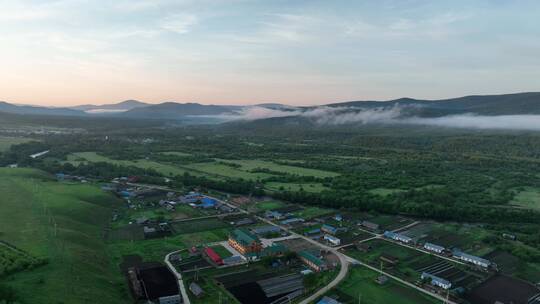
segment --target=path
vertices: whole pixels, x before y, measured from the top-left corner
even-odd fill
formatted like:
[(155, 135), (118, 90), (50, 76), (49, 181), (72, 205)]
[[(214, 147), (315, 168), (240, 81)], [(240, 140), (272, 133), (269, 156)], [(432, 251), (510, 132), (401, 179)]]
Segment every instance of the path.
[(177, 271), (175, 267), (172, 264), (169, 259), (171, 255), (180, 252), (181, 250), (177, 251), (175, 251), (168, 254), (166, 256), (164, 261), (167, 266), (169, 269), (175, 276), (177, 278), (181, 296), (184, 304), (189, 304), (191, 303), (184, 284), (181, 273)]

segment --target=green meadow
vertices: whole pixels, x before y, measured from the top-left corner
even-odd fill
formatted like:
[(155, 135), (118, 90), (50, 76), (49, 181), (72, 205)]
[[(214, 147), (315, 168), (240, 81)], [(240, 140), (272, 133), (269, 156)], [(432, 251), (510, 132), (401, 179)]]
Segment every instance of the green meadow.
[(20, 303), (127, 303), (128, 296), (124, 281), (117, 267), (111, 263), (103, 239), (103, 232), (111, 218), (112, 210), (118, 207), (121, 202), (113, 196), (103, 192), (99, 188), (90, 185), (58, 183), (41, 171), (29, 169), (4, 169), (0, 170), (0, 190), (2, 194), (0, 220), (0, 239), (13, 245), (36, 257), (47, 259), (48, 263), (32, 270), (22, 271), (0, 279), (1, 283), (13, 288)]
[(28, 138), (14, 137), (6, 137), (0, 136), (0, 152), (6, 151), (13, 145), (21, 144), (24, 143), (32, 141), (33, 140)]

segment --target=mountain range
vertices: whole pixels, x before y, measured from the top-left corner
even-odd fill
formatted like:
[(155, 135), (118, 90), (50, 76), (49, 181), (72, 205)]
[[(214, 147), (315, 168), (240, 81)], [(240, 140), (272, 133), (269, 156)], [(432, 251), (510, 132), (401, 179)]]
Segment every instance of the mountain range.
[(387, 110), (400, 106), (400, 115), (408, 117), (439, 117), (451, 115), (470, 113), (489, 116), (502, 115), (540, 114), (540, 92), (521, 93), (497, 95), (478, 95), (438, 100), (425, 100), (409, 98), (403, 98), (386, 101), (353, 101), (329, 104), (321, 106), (297, 107), (274, 103), (268, 103), (251, 106), (217, 105), (205, 105), (197, 103), (186, 103), (166, 102), (158, 104), (150, 104), (134, 100), (127, 100), (115, 104), (97, 105), (85, 105), (58, 108), (22, 105), (17, 105), (5, 102), (0, 102), (0, 112), (20, 114), (67, 116), (82, 116), (86, 117), (103, 116), (126, 118), (144, 119), (181, 120), (194, 117), (215, 118), (224, 117), (241, 119), (245, 113), (254, 108), (261, 108), (268, 111), (267, 116), (259, 115), (256, 119), (284, 116), (294, 116), (316, 109), (327, 109), (332, 108), (355, 113), (370, 110)]

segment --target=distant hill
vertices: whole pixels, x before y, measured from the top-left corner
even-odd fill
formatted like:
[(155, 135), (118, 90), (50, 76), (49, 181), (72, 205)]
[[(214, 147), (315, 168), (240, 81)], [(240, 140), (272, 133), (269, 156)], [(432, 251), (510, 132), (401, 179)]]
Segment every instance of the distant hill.
[[(279, 117), (279, 111), (293, 114), (280, 116), (292, 116), (307, 111), (319, 108), (318, 106), (304, 107), (296, 107), (274, 103), (265, 103), (254, 106), (206, 105), (195, 103), (184, 103), (166, 102), (159, 104), (148, 104), (134, 100), (127, 100), (119, 103), (98, 106), (92, 105), (84, 105), (71, 108), (53, 108), (10, 104), (5, 102), (0, 102), (0, 112), (21, 114), (71, 116), (85, 116), (89, 117), (104, 115), (111, 117), (139, 119), (155, 119), (183, 121), (190, 123), (218, 123), (224, 121), (223, 117), (227, 116), (227, 120), (235, 119), (235, 114), (240, 120), (248, 111), (243, 111), (257, 107), (261, 107), (273, 110), (278, 113), (269, 113), (269, 116)], [(339, 108), (341, 112), (359, 112), (369, 109), (388, 109), (400, 105), (400, 117), (438, 117), (456, 114), (471, 113), (490, 116), (499, 115), (540, 114), (540, 92), (523, 93), (496, 95), (479, 95), (439, 100), (425, 100), (409, 98), (403, 98), (386, 101), (354, 101), (328, 104), (323, 107)], [(277, 123), (287, 121), (288, 124), (294, 124), (295, 117), (272, 120), (266, 123)]]
[(74, 116), (82, 116), (87, 115), (82, 111), (73, 109), (65, 108), (54, 108), (34, 106), (20, 105), (16, 105), (5, 102), (0, 101), (0, 112), (3, 112), (17, 114), (47, 115)]
[(117, 114), (122, 117), (137, 118), (164, 119), (169, 119), (173, 120), (185, 118), (187, 116), (199, 116), (218, 115), (232, 112), (234, 110), (241, 108), (236, 106), (203, 105), (196, 103), (182, 103), (166, 102), (161, 104), (151, 105), (144, 107), (132, 109), (123, 113)]
[(90, 113), (102, 113), (119, 112), (128, 111), (137, 108), (149, 106), (149, 104), (135, 100), (128, 100), (113, 104), (95, 105), (83, 105), (72, 107), (70, 108), (73, 109), (83, 111)]
[(454, 114), (473, 113), (483, 115), (506, 115), (529, 114), (540, 114), (540, 92), (529, 92), (527, 93), (521, 93), (497, 95), (475, 95), (456, 98), (437, 100), (424, 100), (408, 98), (403, 98), (387, 101), (357, 101), (329, 104), (330, 107), (380, 108), (379, 107), (387, 108), (399, 105), (409, 107), (408, 112), (411, 115), (415, 115), (423, 117), (432, 117), (449, 115)]

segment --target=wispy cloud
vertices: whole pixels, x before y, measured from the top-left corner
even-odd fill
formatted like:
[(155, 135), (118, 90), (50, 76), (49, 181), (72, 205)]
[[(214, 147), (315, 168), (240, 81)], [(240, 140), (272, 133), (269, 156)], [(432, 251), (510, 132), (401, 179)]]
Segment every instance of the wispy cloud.
[(233, 114), (221, 115), (217, 117), (230, 121), (237, 120), (255, 120), (282, 117), (302, 117), (322, 126), (327, 125), (357, 125), (380, 124), (405, 125), (418, 125), (449, 128), (478, 129), (493, 130), (523, 130), (540, 131), (540, 115), (504, 115), (492, 116), (478, 115), (471, 113), (430, 118), (422, 117), (403, 117), (403, 110), (408, 107), (397, 105), (390, 108), (386, 108), (360, 109), (352, 107), (329, 107), (323, 106), (305, 110), (299, 108), (286, 110), (272, 109), (257, 106), (245, 108)]
[(364, 38), (389, 39), (402, 37), (405, 38), (430, 38), (439, 39), (444, 38), (456, 32), (454, 26), (461, 22), (473, 17), (472, 13), (463, 13), (448, 12), (423, 18), (406, 18), (390, 19), (377, 22), (370, 22), (363, 20), (344, 21), (343, 32), (346, 36)]
[(540, 115), (510, 115), (486, 116), (476, 115), (472, 113), (468, 114), (458, 115), (454, 115), (432, 118), (414, 118), (404, 119), (399, 122), (410, 124), (433, 126), (455, 128), (478, 129), (490, 129), (513, 130), (531, 130), (540, 131)]
[(162, 29), (179, 34), (185, 34), (191, 31), (192, 27), (198, 23), (198, 19), (196, 15), (183, 13), (179, 13), (177, 14), (169, 15), (159, 22), (159, 25)]

